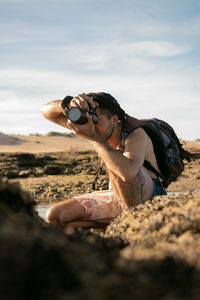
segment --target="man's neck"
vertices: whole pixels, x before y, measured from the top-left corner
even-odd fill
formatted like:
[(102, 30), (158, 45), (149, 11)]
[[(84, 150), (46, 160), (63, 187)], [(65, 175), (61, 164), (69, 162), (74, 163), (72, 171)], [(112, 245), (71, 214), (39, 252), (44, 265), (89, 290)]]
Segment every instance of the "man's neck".
[(121, 132), (121, 128), (122, 126), (119, 122), (115, 127), (113, 131), (113, 134), (112, 135), (107, 141), (110, 145), (111, 146), (116, 149), (119, 148), (120, 140)]

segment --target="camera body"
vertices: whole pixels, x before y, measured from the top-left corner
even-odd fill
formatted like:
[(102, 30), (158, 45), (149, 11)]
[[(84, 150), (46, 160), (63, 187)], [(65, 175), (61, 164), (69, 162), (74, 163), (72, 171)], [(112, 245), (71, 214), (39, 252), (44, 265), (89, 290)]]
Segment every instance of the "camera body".
[[(86, 113), (87, 111), (78, 107), (72, 107), (68, 112), (68, 116), (69, 120), (77, 124), (82, 125), (87, 123), (88, 121), (86, 115)], [(92, 107), (90, 103), (88, 103), (89, 108), (89, 112), (88, 113), (92, 116), (92, 120), (95, 125), (98, 121), (98, 117), (96, 113), (96, 109)]]

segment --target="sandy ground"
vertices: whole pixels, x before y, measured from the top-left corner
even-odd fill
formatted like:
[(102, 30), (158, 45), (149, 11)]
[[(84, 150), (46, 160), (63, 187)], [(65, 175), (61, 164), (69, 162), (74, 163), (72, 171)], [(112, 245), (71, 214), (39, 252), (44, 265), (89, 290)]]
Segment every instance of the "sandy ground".
[(6, 152), (10, 153), (19, 152), (34, 153), (51, 152), (68, 151), (72, 150), (76, 151), (89, 150), (93, 147), (85, 140), (81, 138), (74, 135), (70, 135), (66, 136), (62, 135), (54, 136), (50, 134), (39, 136), (41, 135), (31, 135), (27, 136), (15, 135), (11, 135), (11, 136), (0, 133), (0, 152)]
[[(86, 140), (72, 134), (65, 134), (67, 135), (57, 133), (57, 132), (53, 133), (49, 133), (45, 135), (32, 134), (28, 136), (18, 135), (7, 135), (0, 132), (0, 152), (6, 152), (10, 153), (17, 152), (38, 153), (47, 152), (54, 152), (74, 150), (78, 151), (87, 150), (91, 150), (94, 148)], [(199, 153), (200, 147), (200, 139), (193, 141), (181, 141), (185, 149), (194, 153)]]

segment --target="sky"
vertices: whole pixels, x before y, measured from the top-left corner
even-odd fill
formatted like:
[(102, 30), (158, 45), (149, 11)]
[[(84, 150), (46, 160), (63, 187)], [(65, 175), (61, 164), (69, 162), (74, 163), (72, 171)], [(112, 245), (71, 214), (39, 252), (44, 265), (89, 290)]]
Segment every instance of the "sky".
[(200, 0), (56, 0), (0, 0), (0, 132), (8, 134), (22, 134), (27, 135), (31, 133), (45, 134), (50, 131), (65, 132), (67, 130), (44, 119), (40, 112), (40, 108), (46, 103), (56, 99), (62, 99), (67, 95), (74, 96), (81, 93), (105, 91), (113, 95), (119, 102), (125, 111), (137, 118), (150, 118), (155, 117), (163, 119), (172, 125), (180, 138), (187, 140), (200, 139), (200, 124), (199, 120), (200, 104)]

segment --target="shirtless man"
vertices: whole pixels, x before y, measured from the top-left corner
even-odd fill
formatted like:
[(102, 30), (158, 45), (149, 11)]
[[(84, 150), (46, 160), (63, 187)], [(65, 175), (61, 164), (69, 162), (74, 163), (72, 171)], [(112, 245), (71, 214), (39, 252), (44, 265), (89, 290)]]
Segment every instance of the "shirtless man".
[[(112, 187), (109, 191), (99, 191), (84, 195), (74, 197), (63, 201), (54, 205), (48, 210), (46, 218), (51, 224), (64, 228), (68, 226), (76, 228), (80, 227), (85, 228), (107, 226), (113, 218), (119, 215), (122, 210), (136, 205), (152, 199), (156, 195), (161, 195), (166, 193), (163, 186), (158, 183), (155, 175), (143, 166), (144, 160), (148, 160), (155, 169), (159, 170), (156, 159), (151, 139), (142, 128), (138, 128), (128, 134), (125, 140), (123, 150), (120, 146), (120, 141), (125, 127), (128, 128), (131, 123), (131, 118), (121, 108), (116, 99), (109, 94), (105, 93), (91, 93), (87, 94), (80, 94), (73, 98), (69, 98), (66, 103), (61, 100), (56, 100), (46, 104), (41, 110), (44, 117), (53, 122), (71, 130), (77, 135), (86, 139), (91, 143), (104, 164)], [(87, 121), (84, 125), (79, 125), (69, 120), (66, 113), (63, 115), (63, 107), (68, 109), (73, 107), (77, 107), (89, 111), (88, 102), (95, 109), (98, 117), (98, 122), (94, 124), (92, 117), (88, 112), (86, 113)]]

